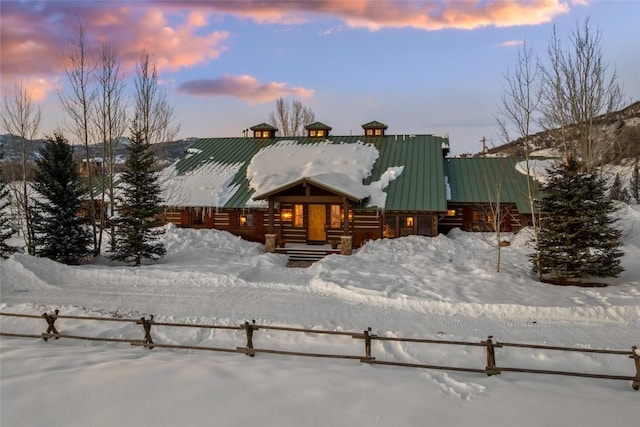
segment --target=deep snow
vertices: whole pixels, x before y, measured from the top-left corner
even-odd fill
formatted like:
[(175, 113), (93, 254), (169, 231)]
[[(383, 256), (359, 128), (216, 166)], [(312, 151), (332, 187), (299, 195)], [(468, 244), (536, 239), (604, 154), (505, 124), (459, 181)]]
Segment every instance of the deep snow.
[[(512, 245), (502, 249), (502, 272), (495, 273), (491, 235), (457, 232), (435, 238), (413, 237), (370, 242), (350, 257), (332, 255), (306, 269), (287, 268), (285, 256), (265, 253), (262, 246), (216, 230), (189, 230), (168, 226), (165, 237), (168, 253), (160, 262), (135, 268), (114, 264), (102, 258), (89, 265), (69, 266), (20, 254), (0, 263), (0, 307), (3, 312), (37, 314), (58, 308), (62, 314), (136, 318), (153, 313), (158, 321), (235, 325), (254, 319), (260, 324), (360, 332), (369, 326), (378, 335), (480, 342), (492, 334), (498, 341), (629, 350), (640, 343), (640, 206), (634, 205), (620, 212), (625, 244), (624, 273), (605, 288), (554, 287), (534, 281), (527, 259), (530, 249), (527, 231), (508, 237)], [(531, 426), (550, 425), (613, 426), (637, 423), (640, 393), (632, 391), (629, 382), (503, 372), (498, 376), (362, 364), (358, 361), (302, 358), (265, 354), (251, 358), (238, 354), (133, 347), (123, 344), (68, 340), (48, 341), (1, 337), (0, 342), (0, 425), (109, 426), (117, 425), (324, 426), (355, 425), (413, 426), (434, 425)], [(498, 365), (633, 376), (633, 362), (629, 357), (534, 350), (497, 349)], [(372, 355), (381, 360), (485, 368), (484, 348), (374, 342)], [(362, 341), (350, 338), (265, 330), (255, 331), (255, 347), (362, 355)], [(244, 345), (244, 332), (158, 327), (151, 329), (157, 343), (234, 347)], [(140, 337), (142, 328), (136, 324), (59, 319), (57, 325), (63, 333), (111, 337)], [(44, 321), (1, 316), (0, 329), (4, 332), (41, 333), (47, 327)]]

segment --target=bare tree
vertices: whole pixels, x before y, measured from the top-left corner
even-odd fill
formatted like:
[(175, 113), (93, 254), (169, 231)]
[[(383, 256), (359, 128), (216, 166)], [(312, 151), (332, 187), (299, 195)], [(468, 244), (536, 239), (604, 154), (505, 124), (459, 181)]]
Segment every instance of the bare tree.
[[(528, 176), (532, 176), (531, 153), (531, 135), (536, 113), (540, 103), (541, 93), (538, 86), (539, 82), (538, 65), (535, 61), (532, 48), (525, 43), (522, 50), (518, 52), (516, 64), (512, 72), (508, 70), (504, 77), (506, 85), (497, 112), (498, 129), (505, 143), (519, 138), (523, 140), (525, 159), (525, 172)], [(537, 188), (533, 187), (531, 180), (527, 178), (527, 193), (529, 205), (532, 215), (532, 221), (534, 242), (537, 248), (539, 225), (538, 216), (536, 211)], [(509, 129), (514, 129), (516, 138), (510, 134)], [(538, 258), (534, 257), (534, 264)]]
[(541, 100), (542, 124), (545, 129), (560, 129), (566, 156), (578, 158), (584, 171), (593, 171), (601, 162), (608, 147), (605, 139), (599, 136), (594, 121), (595, 117), (615, 111), (621, 107), (623, 96), (622, 88), (618, 83), (615, 71), (610, 73), (601, 51), (601, 31), (592, 31), (588, 18), (582, 25), (578, 25), (569, 35), (570, 46), (564, 51), (555, 30), (547, 50), (549, 63), (540, 68), (542, 79)]
[(20, 220), (21, 227), (28, 253), (34, 256), (35, 252), (35, 246), (32, 213), (30, 207), (31, 193), (30, 195), (29, 177), (32, 166), (29, 161), (29, 157), (34, 153), (33, 141), (39, 130), (42, 114), (41, 106), (36, 107), (32, 101), (32, 94), (20, 83), (14, 86), (13, 94), (3, 96), (3, 107), (0, 116), (5, 131), (19, 138), (21, 154), (20, 171), (16, 175), (20, 177), (20, 182), (9, 185), (14, 199), (17, 216)]
[(58, 91), (59, 98), (64, 111), (68, 117), (65, 123), (68, 129), (85, 147), (85, 159), (88, 173), (89, 211), (93, 235), (93, 250), (94, 256), (99, 254), (100, 247), (98, 242), (95, 204), (94, 171), (91, 162), (89, 143), (93, 118), (96, 93), (91, 84), (91, 77), (96, 67), (91, 61), (88, 55), (84, 26), (79, 22), (75, 43), (65, 54), (65, 72), (69, 85), (68, 92)]
[(149, 53), (145, 52), (141, 56), (140, 61), (136, 70), (134, 104), (135, 109), (134, 116), (138, 122), (134, 124), (140, 129), (142, 138), (150, 144), (164, 143), (172, 141), (179, 132), (180, 126), (175, 123), (175, 109), (170, 105), (167, 91), (160, 84), (156, 64), (151, 61)]
[[(124, 97), (125, 82), (123, 76), (120, 72), (120, 59), (111, 46), (104, 44), (99, 52), (99, 62), (95, 74), (97, 85), (97, 97), (95, 105), (94, 121), (98, 140), (102, 141), (103, 153), (102, 182), (101, 189), (100, 236), (97, 242), (101, 242), (105, 221), (105, 196), (108, 192), (109, 206), (109, 218), (113, 218), (115, 214), (115, 187), (116, 159), (119, 140), (124, 134), (127, 128), (126, 111), (126, 103)], [(116, 243), (113, 222), (109, 226), (110, 249), (114, 252)]]
[(282, 98), (278, 98), (275, 103), (275, 111), (271, 112), (269, 120), (271, 124), (280, 130), (282, 136), (300, 136), (304, 134), (304, 126), (309, 124), (315, 121), (315, 114), (310, 108), (305, 106), (298, 100), (293, 100), (289, 103)]

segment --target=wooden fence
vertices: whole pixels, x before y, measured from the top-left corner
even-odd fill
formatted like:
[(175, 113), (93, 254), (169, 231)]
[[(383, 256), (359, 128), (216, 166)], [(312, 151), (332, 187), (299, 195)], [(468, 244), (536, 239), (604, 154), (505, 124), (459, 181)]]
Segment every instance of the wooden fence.
[[(259, 325), (254, 321), (235, 326), (183, 323), (157, 322), (152, 314), (149, 318), (129, 319), (125, 318), (61, 315), (56, 309), (55, 312), (38, 315), (0, 312), (0, 316), (40, 319), (45, 319), (47, 328), (45, 332), (38, 334), (13, 333), (1, 331), (0, 336), (26, 338), (40, 338), (44, 340), (65, 338), (70, 339), (125, 343), (150, 349), (157, 348), (165, 348), (240, 353), (253, 357), (259, 353), (267, 353), (283, 355), (323, 358), (350, 359), (370, 364), (477, 373), (485, 374), (489, 376), (510, 372), (567, 376), (630, 381), (633, 390), (640, 390), (640, 350), (635, 345), (628, 350), (595, 349), (503, 342), (495, 341), (491, 335), (485, 340), (477, 342), (391, 337), (380, 336), (371, 333), (371, 327), (361, 332), (335, 331), (266, 325)], [(520, 368), (516, 367), (499, 366), (496, 362), (496, 348), (522, 348), (569, 352), (592, 353), (623, 356), (632, 359), (635, 369), (635, 376)], [(484, 369), (453, 366), (435, 365), (378, 360), (372, 354), (372, 341), (483, 347), (486, 355), (486, 365)], [(348, 337), (354, 340), (362, 340), (364, 344), (364, 352), (358, 355), (308, 352), (253, 347), (254, 332), (259, 330), (283, 331), (321, 335), (331, 335)], [(246, 338), (246, 345), (235, 347), (220, 347), (170, 344), (154, 342), (151, 332), (152, 326), (160, 327), (215, 329), (241, 332)], [(89, 320), (97, 321), (134, 323), (142, 326), (143, 338), (115, 338), (72, 335), (59, 332), (56, 325), (57, 319), (64, 319), (84, 321)]]

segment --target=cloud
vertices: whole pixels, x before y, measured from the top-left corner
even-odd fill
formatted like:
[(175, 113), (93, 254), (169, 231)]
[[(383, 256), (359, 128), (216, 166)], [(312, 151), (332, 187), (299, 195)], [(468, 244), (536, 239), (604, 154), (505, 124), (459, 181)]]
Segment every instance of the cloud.
[(233, 76), (226, 75), (216, 79), (202, 79), (185, 82), (178, 87), (178, 92), (185, 94), (208, 97), (219, 96), (230, 96), (242, 99), (250, 104), (257, 104), (272, 101), (280, 97), (293, 96), (304, 98), (308, 98), (313, 96), (314, 90), (298, 87), (290, 87), (285, 83), (272, 82), (268, 83), (261, 83), (255, 78), (249, 75)]
[[(388, 28), (412, 28), (424, 30), (461, 29), (469, 30), (488, 26), (503, 27), (523, 25), (536, 25), (549, 22), (555, 17), (569, 12), (569, 0), (541, 0), (523, 1), (517, 0), (483, 1), (478, 0), (440, 1), (346, 0), (282, 0), (264, 1), (242, 0), (229, 1), (225, 0), (212, 0), (196, 3), (198, 7), (222, 14), (230, 14), (243, 19), (250, 19), (258, 23), (297, 24), (308, 22), (316, 17), (320, 17), (340, 20), (352, 28), (365, 28), (371, 30), (378, 30)], [(571, 0), (572, 4), (584, 4), (584, 0)], [(174, 1), (174, 5), (180, 4)]]
[(502, 47), (510, 47), (519, 46), (524, 44), (524, 41), (522, 40), (509, 40), (511, 41), (506, 41), (498, 44), (495, 46)]
[[(58, 76), (64, 73), (65, 53), (74, 48), (80, 24), (84, 27), (87, 51), (96, 51), (102, 43), (108, 43), (120, 55), (122, 72), (129, 73), (133, 71), (143, 51), (149, 52), (161, 72), (178, 70), (200, 64), (219, 57), (226, 49), (225, 42), (229, 36), (228, 32), (202, 30), (207, 22), (206, 14), (198, 10), (178, 10), (174, 8), (163, 8), (162, 4), (127, 2), (116, 2), (52, 1), (48, 2), (3, 2), (0, 18), (0, 54), (2, 58), (0, 70), (4, 87), (20, 81), (24, 84), (41, 80), (50, 82), (49, 87), (53, 88)], [(33, 77), (25, 80), (25, 74)]]

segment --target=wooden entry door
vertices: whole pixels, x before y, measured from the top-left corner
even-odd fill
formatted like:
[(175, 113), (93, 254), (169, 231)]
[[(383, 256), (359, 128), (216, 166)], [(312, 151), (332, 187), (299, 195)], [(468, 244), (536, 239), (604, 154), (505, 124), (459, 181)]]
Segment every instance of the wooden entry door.
[(326, 222), (326, 206), (321, 204), (310, 204), (308, 207), (308, 241), (318, 241), (322, 242), (326, 241), (326, 232), (325, 228)]

